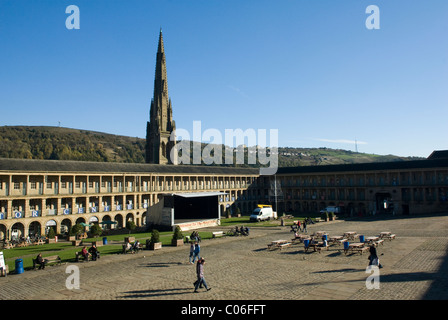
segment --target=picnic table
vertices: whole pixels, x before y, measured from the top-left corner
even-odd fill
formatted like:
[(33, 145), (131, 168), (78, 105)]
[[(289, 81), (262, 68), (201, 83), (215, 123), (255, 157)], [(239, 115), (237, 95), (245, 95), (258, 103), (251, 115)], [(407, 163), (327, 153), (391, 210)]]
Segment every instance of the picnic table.
[(357, 237), (357, 233), (353, 231), (348, 231), (350, 232), (345, 232), (343, 236), (345, 238), (349, 240), (353, 240)]
[(321, 250), (324, 249), (328, 250), (328, 243), (327, 246), (326, 245), (325, 247), (323, 242), (314, 241), (310, 241), (309, 245), (307, 246), (305, 246), (305, 252), (309, 252), (307, 251), (312, 247), (314, 252), (318, 251), (320, 253)]
[(369, 243), (367, 244), (372, 244), (378, 241), (379, 241), (380, 237), (379, 239), (379, 236), (370, 236), (372, 237), (367, 237), (365, 240), (365, 242)]
[(329, 234), (325, 231), (316, 231), (313, 235), (316, 237), (322, 237), (323, 235), (327, 235)]
[(302, 242), (306, 239), (311, 240), (311, 236), (304, 234), (298, 234), (300, 235), (296, 235), (292, 240), (293, 244), (296, 241)]
[(281, 249), (285, 247), (287, 247), (291, 245), (291, 243), (286, 240), (275, 240), (268, 244), (268, 248), (270, 249), (274, 249), (278, 248)]
[(343, 236), (332, 236), (330, 237), (329, 237), (328, 241), (332, 243), (336, 243), (340, 244), (348, 240), (346, 239), (344, 239)]
[(347, 249), (344, 249), (345, 254), (347, 254), (349, 252), (358, 252), (362, 254), (365, 251), (369, 250), (369, 247), (366, 247), (364, 243), (358, 242), (360, 243), (350, 243)]
[(388, 239), (390, 240), (395, 239), (395, 234), (393, 234), (390, 232), (381, 232), (379, 236), (379, 238), (384, 239)]

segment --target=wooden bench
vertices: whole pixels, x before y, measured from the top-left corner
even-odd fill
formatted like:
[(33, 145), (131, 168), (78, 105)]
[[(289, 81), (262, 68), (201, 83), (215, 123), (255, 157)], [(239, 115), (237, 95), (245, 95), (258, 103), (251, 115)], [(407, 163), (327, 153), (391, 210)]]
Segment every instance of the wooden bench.
[(55, 255), (53, 256), (45, 257), (43, 258), (46, 263), (46, 265), (55, 263), (57, 264), (61, 264), (62, 262), (61, 258), (57, 255)]
[[(54, 256), (43, 257), (43, 260), (45, 264), (45, 266), (56, 263), (57, 264), (61, 264), (62, 262), (61, 258), (57, 255), (52, 255)], [(40, 265), (38, 263), (37, 265), (36, 259), (33, 259), (33, 269)]]
[(377, 247), (380, 243), (381, 244), (383, 245), (384, 243), (384, 239), (379, 239), (381, 240), (378, 240), (374, 242)]
[(281, 249), (292, 246), (290, 242), (285, 242), (287, 243), (277, 244), (271, 243), (267, 245), (269, 250), (276, 249)]
[(395, 234), (392, 234), (384, 236), (384, 238), (390, 240), (395, 239), (396, 235)]
[(134, 246), (134, 244), (131, 244), (131, 246), (128, 250), (127, 247), (126, 249), (127, 245), (126, 243), (122, 245), (122, 252), (123, 254), (130, 253), (139, 253), (142, 249), (143, 251), (143, 244), (139, 243), (139, 244), (136, 249)]
[(224, 236), (224, 232), (222, 231), (215, 231), (217, 232), (212, 232), (212, 238), (214, 238)]
[(280, 250), (284, 248), (292, 246), (291, 245), (291, 243), (289, 242), (287, 243), (286, 243), (278, 245), (277, 246)]
[(328, 252), (329, 248), (329, 246), (327, 243), (327, 246), (315, 246), (315, 251), (318, 251), (320, 254), (322, 250), (327, 250)]
[(34, 243), (33, 241), (33, 245), (44, 245), (45, 243), (42, 239), (38, 239), (40, 240), (36, 240)]
[(10, 249), (14, 248), (14, 245), (10, 243), (5, 243), (3, 247), (3, 249)]

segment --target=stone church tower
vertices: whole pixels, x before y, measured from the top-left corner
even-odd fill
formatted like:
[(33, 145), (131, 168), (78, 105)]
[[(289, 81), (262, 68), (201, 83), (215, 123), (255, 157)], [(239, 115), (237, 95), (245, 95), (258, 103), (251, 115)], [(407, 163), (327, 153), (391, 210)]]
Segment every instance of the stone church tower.
[(170, 141), (170, 135), (175, 129), (175, 122), (172, 116), (172, 105), (168, 93), (168, 87), (166, 67), (166, 61), (163, 42), (162, 31), (160, 29), (157, 55), (154, 85), (154, 96), (151, 102), (150, 113), (150, 120), (147, 124), (146, 145), (146, 162), (157, 164), (172, 164), (177, 162), (177, 154), (171, 159), (170, 154), (176, 142), (174, 137), (173, 141)]

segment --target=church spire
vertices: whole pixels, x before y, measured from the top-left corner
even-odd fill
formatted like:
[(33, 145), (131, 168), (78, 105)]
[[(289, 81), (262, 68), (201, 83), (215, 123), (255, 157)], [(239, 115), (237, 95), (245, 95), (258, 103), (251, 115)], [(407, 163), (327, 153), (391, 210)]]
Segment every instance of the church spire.
[(163, 38), (162, 32), (162, 28), (160, 28), (159, 38), (158, 47), (158, 53), (164, 53)]
[(170, 136), (175, 127), (175, 123), (172, 117), (172, 108), (171, 101), (168, 94), (168, 87), (166, 67), (166, 60), (163, 40), (162, 29), (160, 29), (156, 59), (156, 63), (154, 83), (154, 95), (151, 102), (150, 113), (150, 120), (147, 124), (146, 162), (151, 163), (172, 163), (170, 156), (170, 152), (176, 141), (170, 141)]

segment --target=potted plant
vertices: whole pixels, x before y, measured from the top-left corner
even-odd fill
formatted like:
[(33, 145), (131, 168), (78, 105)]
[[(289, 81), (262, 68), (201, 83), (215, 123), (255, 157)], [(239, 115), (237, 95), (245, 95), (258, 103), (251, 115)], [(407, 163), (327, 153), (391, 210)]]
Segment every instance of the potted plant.
[(126, 228), (129, 232), (130, 235), (131, 231), (135, 230), (136, 226), (136, 225), (132, 220), (128, 220), (126, 223), (126, 227), (125, 225)]
[(47, 237), (47, 241), (45, 242), (50, 243), (56, 243), (57, 241), (57, 240), (54, 228), (50, 227), (49, 230)]
[(151, 238), (150, 241), (150, 249), (153, 250), (161, 249), (162, 247), (162, 243), (160, 240), (160, 235), (158, 230), (154, 229), (152, 232)]
[[(99, 237), (101, 235), (103, 231), (100, 225), (98, 224), (93, 224), (91, 228), (90, 229), (90, 234), (95, 238)], [(100, 245), (99, 241), (95, 240), (92, 244), (95, 244), (97, 247), (102, 245), (102, 242)]]
[(181, 230), (179, 226), (176, 226), (173, 234), (172, 241), (172, 246), (183, 246), (184, 241), (183, 240), (183, 235)]
[(329, 216), (330, 221), (334, 221), (335, 217), (333, 212), (331, 212), (330, 211)]
[(241, 212), (239, 207), (236, 207), (236, 217), (241, 217)]
[(325, 214), (325, 221), (328, 222), (329, 220), (329, 214), (326, 210), (324, 214)]

